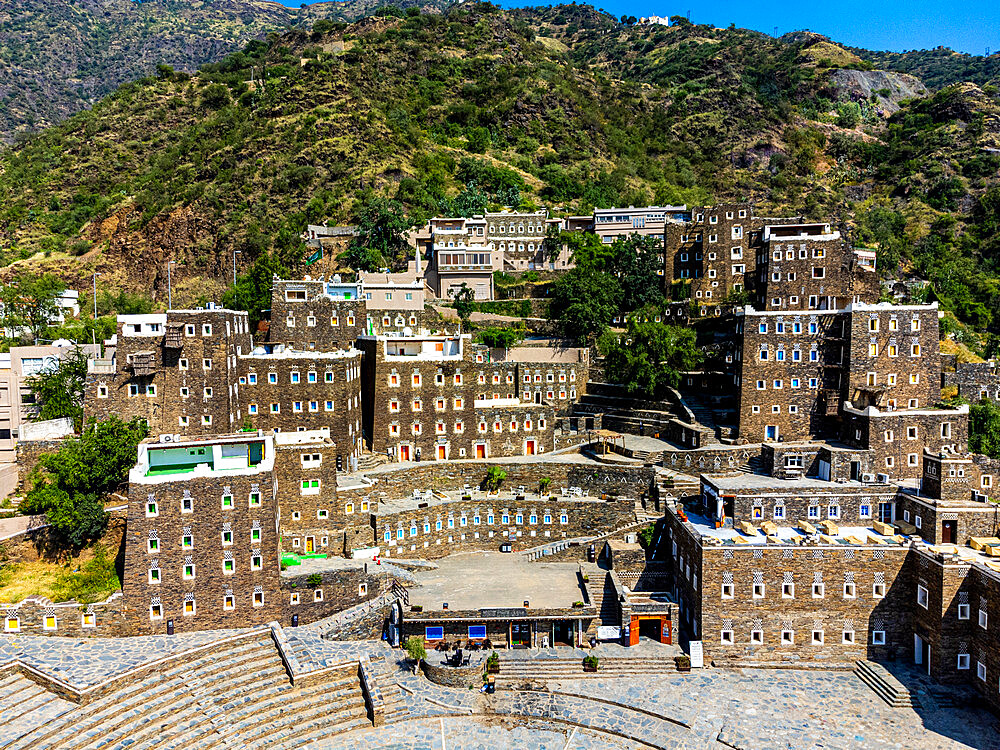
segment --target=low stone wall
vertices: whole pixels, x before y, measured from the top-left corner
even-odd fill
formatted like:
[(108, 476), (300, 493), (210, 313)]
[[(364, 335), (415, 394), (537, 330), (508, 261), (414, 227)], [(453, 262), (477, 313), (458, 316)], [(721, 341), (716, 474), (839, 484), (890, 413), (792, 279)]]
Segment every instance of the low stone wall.
[(324, 637), (330, 640), (350, 641), (357, 640), (377, 640), (381, 638), (385, 622), (390, 616), (390, 611), (393, 605), (389, 603), (372, 609), (350, 618), (346, 618), (344, 622), (338, 623), (324, 632)]
[(470, 664), (466, 666), (453, 667), (442, 664), (434, 664), (427, 661), (421, 661), (421, 669), (430, 681), (446, 686), (456, 688), (478, 687), (482, 685), (482, 675), (484, 667), (485, 651), (471, 655)]
[(0, 631), (5, 634), (40, 635), (71, 637), (99, 637), (136, 635), (126, 616), (126, 609), (121, 593), (117, 592), (104, 601), (91, 604), (80, 604), (74, 601), (55, 603), (44, 597), (29, 597), (18, 603), (0, 604)]
[(21, 489), (24, 489), (23, 484), (37, 465), (39, 459), (43, 454), (57, 452), (66, 439), (56, 439), (54, 440), (20, 440), (16, 446), (16, 460), (20, 476)]
[(680, 450), (664, 451), (661, 466), (683, 473), (696, 475), (701, 472), (718, 473), (738, 472), (741, 465), (747, 463), (752, 456), (758, 455), (758, 450), (745, 446), (718, 446), (690, 451)]
[(441, 491), (461, 490), (466, 484), (478, 488), (491, 466), (497, 466), (508, 474), (500, 490), (507, 490), (523, 485), (528, 491), (537, 491), (539, 480), (546, 477), (551, 479), (550, 491), (558, 491), (559, 487), (581, 486), (585, 493), (596, 496), (606, 495), (640, 498), (649, 493), (653, 482), (654, 470), (642, 467), (618, 467), (543, 461), (515, 463), (468, 460), (444, 462), (440, 461), (368, 474), (369, 479), (375, 481), (374, 486), (347, 489), (337, 493), (342, 501), (385, 498), (398, 499), (410, 497), (414, 489), (429, 489)]
[[(364, 566), (353, 569), (338, 569), (319, 573), (322, 581), (314, 586), (308, 582), (310, 574), (305, 573), (295, 576), (282, 576), (281, 593), (285, 598), (285, 611), (280, 621), (284, 625), (290, 625), (292, 616), (298, 614), (301, 625), (315, 621), (378, 597), (391, 586), (391, 577), (383, 573), (369, 572)], [(294, 594), (298, 594), (298, 604), (292, 604)]]

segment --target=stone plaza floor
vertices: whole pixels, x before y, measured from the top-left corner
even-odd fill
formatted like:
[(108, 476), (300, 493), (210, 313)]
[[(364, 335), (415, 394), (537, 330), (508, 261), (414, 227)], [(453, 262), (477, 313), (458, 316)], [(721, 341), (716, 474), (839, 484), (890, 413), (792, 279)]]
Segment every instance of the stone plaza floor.
[(339, 748), (398, 748), (402, 749), (495, 748), (656, 748), (663, 750), (956, 750), (960, 748), (1000, 750), (1000, 726), (993, 714), (944, 701), (949, 691), (941, 685), (933, 694), (917, 691), (919, 708), (890, 708), (850, 671), (707, 669), (685, 674), (645, 675), (641, 677), (572, 679), (548, 681), (546, 691), (498, 690), (493, 696), (435, 685), (405, 669), (397, 673), (397, 682), (406, 693), (408, 717), (376, 729), (363, 729), (316, 745), (316, 750)]

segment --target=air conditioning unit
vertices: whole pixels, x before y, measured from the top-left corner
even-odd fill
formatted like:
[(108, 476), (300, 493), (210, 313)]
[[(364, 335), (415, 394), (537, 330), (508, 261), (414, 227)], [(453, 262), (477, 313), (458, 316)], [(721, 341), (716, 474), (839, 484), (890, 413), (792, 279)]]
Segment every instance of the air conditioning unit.
[(875, 476), (869, 473), (861, 474), (861, 482), (872, 483), (875, 481)]
[(174, 434), (161, 434), (157, 440), (161, 443), (170, 443), (175, 442), (176, 438)]
[(882, 484), (888, 484), (889, 480), (889, 475), (883, 473), (879, 473), (876, 477), (877, 483)]

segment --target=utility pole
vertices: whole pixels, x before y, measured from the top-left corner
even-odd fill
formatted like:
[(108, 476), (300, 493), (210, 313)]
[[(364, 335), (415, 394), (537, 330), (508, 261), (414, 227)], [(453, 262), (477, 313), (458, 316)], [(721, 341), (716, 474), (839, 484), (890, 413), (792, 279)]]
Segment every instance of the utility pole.
[(175, 262), (171, 260), (172, 261), (168, 261), (168, 310), (172, 309), (172, 297), (171, 274), (171, 266), (175, 264)]
[(242, 251), (236, 249), (233, 254), (233, 284), (235, 289), (237, 282), (237, 274), (236, 257), (238, 254), (242, 254)]
[[(97, 294), (96, 279), (99, 274), (94, 271), (93, 278), (94, 316), (94, 325), (92, 329), (92, 336), (93, 344), (96, 351), (96, 320), (98, 316), (97, 307)], [(100, 357), (100, 351), (97, 351), (97, 356)]]

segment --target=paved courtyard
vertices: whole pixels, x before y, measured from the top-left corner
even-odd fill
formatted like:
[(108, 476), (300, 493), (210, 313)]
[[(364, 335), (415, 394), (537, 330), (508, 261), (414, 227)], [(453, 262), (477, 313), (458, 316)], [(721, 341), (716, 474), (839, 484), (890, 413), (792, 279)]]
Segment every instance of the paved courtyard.
[(410, 589), (410, 603), (421, 605), (428, 611), (441, 610), (443, 601), (448, 603), (451, 610), (471, 610), (485, 606), (498, 607), (520, 607), (526, 599), (536, 608), (570, 608), (575, 601), (584, 600), (585, 596), (577, 575), (579, 565), (575, 563), (547, 563), (531, 562), (519, 554), (475, 552), (455, 554), (438, 560), (436, 569), (419, 570), (414, 573), (420, 587)]
[(406, 695), (406, 714), (384, 727), (357, 731), (316, 746), (318, 750), (329, 748), (539, 748), (660, 748), (664, 750), (892, 750), (956, 750), (960, 748), (1000, 750), (998, 719), (984, 711), (960, 707), (965, 694), (950, 694), (947, 688), (918, 683), (910, 687), (922, 704), (917, 709), (891, 709), (852, 673), (803, 670), (706, 670), (679, 675), (559, 680), (548, 682), (546, 691), (499, 691), (492, 696), (435, 685), (407, 671), (398, 671), (396, 680)]

